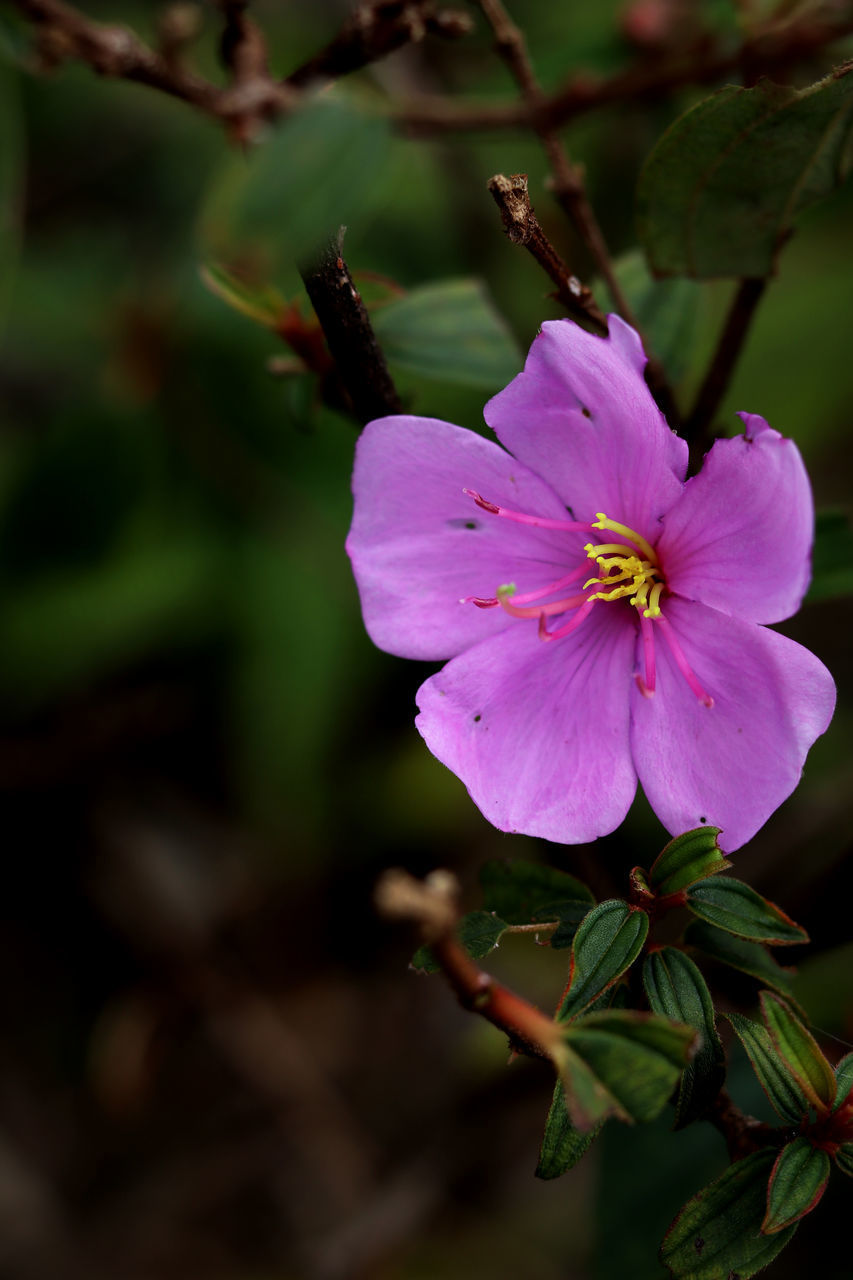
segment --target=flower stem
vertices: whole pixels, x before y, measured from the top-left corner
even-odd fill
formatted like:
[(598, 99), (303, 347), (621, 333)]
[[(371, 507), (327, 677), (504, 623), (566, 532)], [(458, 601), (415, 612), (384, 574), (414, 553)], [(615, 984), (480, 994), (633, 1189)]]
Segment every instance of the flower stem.
[(506, 1034), (513, 1049), (520, 1053), (553, 1061), (555, 1052), (562, 1042), (562, 1032), (559, 1026), (538, 1008), (503, 986), (479, 968), (460, 943), (455, 930), (459, 918), (456, 904), (458, 889), (454, 876), (447, 872), (435, 872), (424, 881), (418, 881), (403, 870), (390, 870), (377, 883), (375, 901), (380, 913), (387, 917), (414, 921), (462, 1007), (480, 1015)]

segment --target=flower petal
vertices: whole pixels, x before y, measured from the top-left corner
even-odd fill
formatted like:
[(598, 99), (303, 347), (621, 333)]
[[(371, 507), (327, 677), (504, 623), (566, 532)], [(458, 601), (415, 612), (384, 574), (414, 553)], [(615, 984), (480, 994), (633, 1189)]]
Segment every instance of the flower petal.
[(743, 436), (717, 441), (706, 456), (700, 473), (688, 481), (680, 498), (667, 513), (658, 546), (670, 591), (756, 623), (772, 623), (789, 617), (798, 609), (810, 581), (810, 557), (814, 527), (813, 503), (809, 481), (797, 446), (774, 430), (759, 415), (741, 414), (747, 428)]
[(566, 565), (583, 560), (583, 535), (546, 530), (514, 523), (481, 510), (461, 490), (469, 486), (497, 504), (548, 518), (568, 519), (566, 509), (549, 485), (490, 441), (460, 427), (437, 420), (402, 415), (375, 420), (366, 426), (358, 442), (353, 478), (354, 516), (347, 544), (359, 590), (366, 629), (376, 645), (399, 656), (431, 660), (447, 658), (503, 629), (511, 620), (500, 608), (482, 609), (459, 601), (468, 596), (492, 597), (500, 585), (515, 580), (520, 590), (536, 589), (566, 573)]
[(669, 429), (642, 378), (646, 358), (637, 334), (616, 316), (609, 316), (609, 338), (595, 337), (568, 320), (546, 322), (532, 344), (523, 372), (485, 406), (484, 416), (503, 444), (538, 473), (546, 477), (579, 520), (593, 520), (598, 510), (640, 532), (654, 543), (658, 520), (680, 494), (687, 463), (687, 445)]
[(559, 640), (541, 643), (534, 624), (519, 623), (461, 655), (424, 683), (418, 694), (420, 714), (415, 722), (431, 751), (463, 781), (482, 813), (498, 828), (567, 843), (586, 842), (615, 829), (626, 815), (637, 785), (629, 750), (629, 688), (632, 678), (635, 629), (622, 611), (597, 606), (577, 631)]
[(780, 634), (695, 603), (671, 597), (664, 612), (698, 681), (714, 700), (713, 708), (702, 705), (689, 687), (659, 632), (656, 648), (657, 690), (652, 699), (633, 694), (631, 739), (633, 757), (645, 795), (665, 827), (674, 835), (704, 823), (722, 827), (721, 846), (730, 853), (749, 840), (797, 785), (808, 749), (829, 724), (836, 699), (832, 675), (811, 652)]

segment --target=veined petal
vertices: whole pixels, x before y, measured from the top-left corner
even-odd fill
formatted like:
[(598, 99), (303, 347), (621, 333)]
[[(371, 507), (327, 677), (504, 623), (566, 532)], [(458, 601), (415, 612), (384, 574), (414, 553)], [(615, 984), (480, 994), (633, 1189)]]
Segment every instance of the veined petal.
[(593, 520), (598, 510), (655, 540), (658, 520), (680, 495), (687, 464), (687, 444), (669, 429), (643, 379), (646, 358), (637, 334), (616, 316), (609, 316), (609, 338), (592, 336), (569, 320), (547, 321), (533, 342), (523, 372), (485, 406), (484, 416), (503, 444), (538, 473), (545, 475), (578, 520)]
[(699, 683), (715, 699), (712, 708), (702, 705), (679, 670), (665, 642), (656, 646), (657, 689), (652, 699), (643, 698), (637, 690), (632, 696), (632, 754), (642, 786), (660, 821), (673, 835), (705, 823), (722, 828), (721, 847), (730, 853), (748, 841), (797, 786), (808, 749), (829, 724), (835, 703), (835, 684), (823, 664), (806, 649), (782, 635), (699, 604), (670, 597), (664, 612)]
[(540, 642), (534, 625), (517, 624), (454, 659), (419, 689), (417, 725), (431, 751), (461, 779), (486, 818), (502, 830), (539, 836), (556, 842), (575, 843), (592, 840), (615, 829), (626, 815), (637, 785), (629, 750), (629, 687), (632, 683), (635, 627), (622, 611), (603, 606), (594, 610), (575, 633), (553, 642)]
[(400, 415), (376, 420), (365, 426), (357, 446), (353, 478), (354, 516), (347, 544), (358, 586), (367, 631), (377, 646), (403, 657), (431, 660), (447, 658), (505, 628), (512, 620), (500, 609), (480, 609), (459, 599), (471, 596), (492, 597), (499, 586), (515, 580), (521, 590), (538, 588), (565, 573), (567, 560), (584, 543), (583, 535), (545, 530), (508, 521), (479, 509), (462, 489), (470, 486), (497, 504), (546, 518), (567, 519), (566, 509), (549, 485), (492, 442), (462, 428), (438, 420)]
[(663, 531), (657, 545), (671, 592), (758, 623), (773, 623), (789, 617), (798, 609), (810, 581), (810, 555), (815, 524), (810, 484), (797, 446), (774, 430), (758, 415), (740, 414), (746, 425), (745, 434), (733, 439), (718, 440), (706, 456), (700, 474), (688, 480), (682, 495), (664, 517)]

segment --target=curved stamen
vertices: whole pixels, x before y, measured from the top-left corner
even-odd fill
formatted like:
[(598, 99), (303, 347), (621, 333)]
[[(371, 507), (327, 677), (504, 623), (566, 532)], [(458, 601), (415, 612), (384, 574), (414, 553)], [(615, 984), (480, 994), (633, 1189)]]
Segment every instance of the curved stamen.
[(593, 609), (595, 601), (588, 599), (586, 603), (580, 607), (575, 615), (568, 623), (552, 632), (547, 631), (544, 613), (540, 614), (538, 635), (541, 641), (552, 641), (569, 634), (579, 626)]
[[(648, 594), (648, 606), (644, 611), (643, 616), (646, 618), (661, 618), (661, 612), (659, 604), (660, 598), (665, 586), (664, 582), (657, 582), (651, 588), (651, 590)], [(645, 598), (643, 602), (645, 605)]]
[(574, 571), (540, 589), (523, 593), (513, 593), (512, 599), (516, 605), (525, 604), (556, 592), (578, 580), (588, 570), (589, 566), (582, 562), (578, 568)]
[(669, 621), (662, 615), (655, 619), (668, 645), (679, 670), (686, 680), (690, 688), (702, 705), (711, 708), (714, 704), (714, 700), (699, 683), (687, 661)]
[(588, 599), (587, 595), (581, 594), (561, 600), (544, 604), (517, 607), (508, 595), (499, 595), (498, 600), (503, 609), (512, 616), (520, 618), (533, 618), (557, 615), (584, 604)]
[(656, 553), (647, 540), (635, 531), (624, 525), (610, 519), (602, 512), (597, 512), (596, 518), (591, 527), (597, 529), (605, 529), (620, 534), (642, 551), (643, 555), (655, 566), (659, 563)]
[(591, 525), (587, 523), (533, 516), (502, 507), (487, 500), (474, 490), (467, 488), (463, 488), (462, 492), (469, 497), (482, 509), (494, 514), (516, 522), (533, 526), (561, 531), (578, 531), (589, 532)]

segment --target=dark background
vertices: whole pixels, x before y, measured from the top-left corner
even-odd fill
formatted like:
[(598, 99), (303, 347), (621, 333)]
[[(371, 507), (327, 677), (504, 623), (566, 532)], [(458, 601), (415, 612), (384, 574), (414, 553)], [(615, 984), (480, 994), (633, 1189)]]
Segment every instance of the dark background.
[[(453, 867), (475, 907), (477, 869), (487, 857), (524, 856), (576, 871), (601, 894), (621, 891), (628, 868), (652, 859), (667, 837), (641, 799), (621, 831), (590, 848), (565, 848), (493, 831), (413, 728), (414, 692), (430, 668), (377, 653), (365, 636), (344, 550), (355, 424), (321, 405), (312, 375), (272, 376), (266, 362), (286, 349), (203, 287), (199, 265), (223, 259), (265, 275), (287, 298), (301, 295), (292, 259), (309, 233), (347, 221), (347, 257), (356, 280), (380, 272), (405, 289), (455, 277), (478, 277), (517, 340), (494, 375), (391, 368), (412, 409), (479, 429), (483, 402), (514, 375), (540, 321), (561, 314), (534, 262), (506, 241), (484, 184), (493, 172), (526, 172), (541, 221), (582, 276), (591, 264), (544, 188), (545, 163), (536, 140), (520, 131), (429, 140), (390, 134), (374, 107), (416, 90), (488, 97), (516, 93), (481, 21), (465, 42), (426, 41), (343, 83), (308, 126), (292, 121), (247, 156), (228, 145), (216, 123), (147, 89), (99, 79), (79, 65), (36, 79), (25, 71), (26, 29), (0, 6), (0, 776), (5, 871), (0, 899), (0, 1275), (15, 1280), (283, 1280), (441, 1280), (518, 1275), (530, 1280), (657, 1278), (656, 1243), (683, 1200), (726, 1166), (722, 1139), (705, 1125), (673, 1136), (669, 1118), (635, 1133), (611, 1125), (585, 1162), (549, 1185), (532, 1178), (552, 1084), (540, 1063), (513, 1063), (498, 1032), (459, 1011), (442, 983), (407, 971), (413, 940), (374, 917), (371, 887), (384, 867)], [(734, 431), (736, 408), (759, 412), (801, 446), (821, 510), (850, 500), (852, 190), (849, 186), (803, 219), (763, 304), (720, 418)], [(853, 1041), (853, 948), (849, 920), (851, 825), (851, 600), (812, 603), (782, 629), (815, 650), (837, 677), (840, 699), (833, 727), (811, 752), (802, 786), (736, 860), (736, 871), (806, 925), (815, 940), (801, 966), (801, 995), (819, 1028)], [(641, 160), (677, 113), (708, 90), (688, 90), (655, 104), (612, 108), (566, 132), (616, 255), (634, 249), (633, 193)], [(614, 4), (556, 6), (539, 0), (515, 7), (546, 87), (583, 65), (605, 73), (631, 57)], [(850, 1184), (833, 1187), (771, 1274), (843, 1277)], [(277, 70), (290, 71), (338, 30), (342, 6), (256, 4)], [(698, 385), (733, 286), (725, 281), (692, 290), (691, 323), (675, 346), (682, 403)], [(513, 938), (495, 955), (493, 969), (548, 1008), (565, 982), (565, 956)], [(158, 6), (104, 1), (86, 12), (128, 22), (150, 39)], [(735, 1050), (731, 1089), (742, 1106), (767, 1112)], [(216, 14), (206, 7), (198, 59), (215, 76)], [(844, 51), (792, 68), (794, 83), (809, 84)], [(698, 6), (734, 39), (737, 5)], [(723, 977), (722, 1000), (749, 1009), (755, 990)]]

